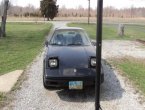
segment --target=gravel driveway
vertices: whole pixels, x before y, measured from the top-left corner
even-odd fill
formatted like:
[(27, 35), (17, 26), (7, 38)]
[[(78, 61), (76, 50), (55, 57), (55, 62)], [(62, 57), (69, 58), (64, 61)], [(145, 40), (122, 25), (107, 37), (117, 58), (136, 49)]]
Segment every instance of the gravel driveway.
[[(14, 95), (15, 99), (14, 101), (10, 103), (7, 107), (3, 108), (3, 110), (94, 110), (94, 90), (93, 88), (89, 88), (84, 91), (76, 92), (77, 91), (59, 90), (54, 90), (50, 91), (43, 88), (42, 77), (42, 66), (44, 51), (33, 63), (31, 67), (25, 72), (28, 78), (22, 85), (21, 89), (16, 91)], [(102, 85), (101, 88), (101, 105), (103, 109), (104, 110), (145, 110), (145, 105), (144, 103), (140, 104), (139, 102), (140, 100), (140, 96), (126, 80), (120, 75), (115, 71), (114, 71), (108, 67), (110, 66), (105, 65), (105, 62), (103, 62), (104, 66), (105, 77), (105, 81)], [(140, 55), (137, 50), (141, 50), (140, 51), (145, 53), (145, 51), (136, 46), (134, 42), (125, 41), (103, 41), (103, 58), (107, 59), (108, 58), (113, 56), (114, 57), (120, 57), (125, 55), (129, 55), (133, 56), (134, 52), (131, 51), (135, 49), (136, 49), (136, 57), (140, 57)], [(55, 22), (55, 27), (63, 26), (66, 22)], [(128, 53), (123, 53), (123, 52), (127, 52)], [(111, 51), (110, 49), (111, 46)]]

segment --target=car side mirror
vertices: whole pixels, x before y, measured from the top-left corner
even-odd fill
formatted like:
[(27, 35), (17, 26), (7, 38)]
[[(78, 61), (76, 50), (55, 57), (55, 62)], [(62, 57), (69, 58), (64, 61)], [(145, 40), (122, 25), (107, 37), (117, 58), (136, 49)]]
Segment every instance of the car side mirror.
[(96, 41), (91, 41), (92, 45), (95, 46), (96, 46)]
[(49, 43), (48, 41), (45, 41), (45, 46), (48, 47)]

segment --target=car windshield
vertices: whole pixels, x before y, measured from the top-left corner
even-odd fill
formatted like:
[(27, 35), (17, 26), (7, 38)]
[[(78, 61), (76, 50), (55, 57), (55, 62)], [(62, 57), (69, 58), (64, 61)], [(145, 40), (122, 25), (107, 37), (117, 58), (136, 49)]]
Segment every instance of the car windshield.
[(86, 32), (82, 30), (59, 30), (55, 31), (55, 32), (51, 40), (50, 41), (50, 45), (65, 46), (87, 46), (91, 45), (91, 43)]

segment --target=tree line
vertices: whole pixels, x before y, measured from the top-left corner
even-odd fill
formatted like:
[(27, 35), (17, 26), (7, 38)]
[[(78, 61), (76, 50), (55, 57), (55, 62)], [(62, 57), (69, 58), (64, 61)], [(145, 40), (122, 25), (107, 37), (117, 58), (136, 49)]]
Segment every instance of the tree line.
[(145, 17), (145, 7), (140, 8), (136, 8), (132, 6), (131, 8), (117, 9), (113, 7), (105, 7), (104, 10), (104, 17), (113, 17), (128, 18), (132, 18), (141, 17)]
[[(113, 7), (106, 7), (105, 6), (104, 11), (103, 13), (104, 17), (114, 17), (127, 18), (144, 17), (145, 17), (145, 7), (140, 8), (136, 8), (132, 6), (131, 8), (117, 9)], [(29, 4), (29, 5), (25, 7), (17, 6), (13, 6), (12, 3), (10, 3), (8, 12), (8, 16), (23, 17), (44, 17), (44, 14), (46, 13), (42, 13), (42, 8), (35, 8), (33, 5)], [(88, 15), (88, 9), (86, 8), (81, 7), (83, 6), (78, 6), (78, 8), (74, 8), (68, 9), (64, 6), (58, 8), (58, 6), (56, 7), (54, 7), (58, 9), (58, 13), (56, 12), (58, 17), (87, 17)], [(96, 9), (92, 9), (91, 7), (90, 12), (90, 16), (92, 17), (96, 17)], [(0, 16), (3, 8), (3, 7), (2, 3), (0, 3)], [(46, 11), (48, 12), (50, 10), (46, 7), (44, 8), (49, 10)]]
[[(14, 6), (11, 2), (9, 3), (8, 14), (6, 15), (10, 16), (19, 17), (41, 17), (41, 13), (39, 8), (35, 8), (33, 5), (29, 4), (27, 5), (29, 6), (24, 7), (18, 6)], [(3, 2), (1, 2), (0, 5), (0, 15), (2, 15), (2, 14), (3, 10), (2, 12), (3, 8)]]
[[(145, 17), (145, 7), (140, 8), (130, 7), (132, 8), (117, 9), (113, 7), (109, 6), (111, 7), (106, 7), (102, 10), (104, 10), (103, 12), (103, 16), (106, 17), (112, 17), (127, 18), (132, 18), (141, 17)], [(66, 6), (63, 6), (63, 7), (59, 9), (59, 11), (58, 16), (65, 17), (87, 17), (88, 15), (88, 9), (84, 8), (80, 6), (78, 8), (74, 9), (68, 9), (64, 7)], [(98, 16), (96, 14), (96, 9), (92, 9), (91, 7), (90, 13), (90, 17), (94, 17)]]

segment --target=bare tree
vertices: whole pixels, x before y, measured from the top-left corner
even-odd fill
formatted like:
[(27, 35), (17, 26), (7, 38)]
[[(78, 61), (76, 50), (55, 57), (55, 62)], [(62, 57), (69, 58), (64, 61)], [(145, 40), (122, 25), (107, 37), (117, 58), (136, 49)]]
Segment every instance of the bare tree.
[(5, 37), (6, 35), (6, 25), (7, 13), (9, 0), (5, 0), (4, 5), (4, 7), (2, 19), (0, 31), (0, 37)]
[(90, 24), (90, 0), (88, 0), (88, 24)]

